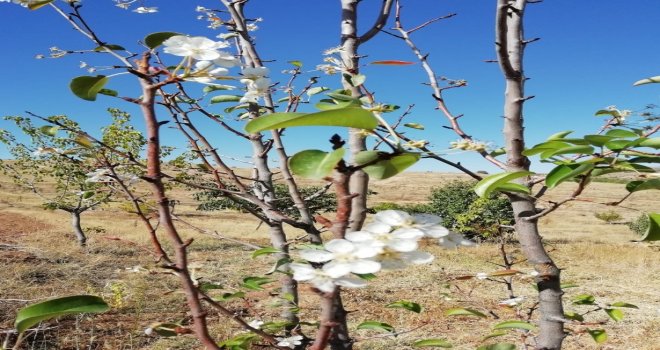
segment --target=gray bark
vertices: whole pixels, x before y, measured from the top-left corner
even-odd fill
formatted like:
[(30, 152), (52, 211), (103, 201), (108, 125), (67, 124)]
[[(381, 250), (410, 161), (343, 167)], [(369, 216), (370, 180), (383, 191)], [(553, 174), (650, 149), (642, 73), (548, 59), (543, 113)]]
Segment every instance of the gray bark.
[(76, 237), (76, 239), (81, 247), (85, 247), (87, 239), (81, 226), (81, 213), (77, 211), (73, 211), (71, 212), (70, 212), (72, 219), (72, 225), (73, 231)]
[[(526, 0), (498, 0), (496, 24), (496, 38), (498, 61), (506, 80), (506, 86), (504, 108), (504, 133), (507, 156), (507, 171), (511, 172), (528, 170), (530, 165), (529, 159), (523, 155), (524, 145), (523, 105), (525, 101), (524, 91), (523, 54), (524, 50), (523, 21)], [(537, 211), (533, 197), (511, 194), (510, 198), (515, 217), (515, 228), (523, 251), (528, 260), (539, 274), (536, 280), (539, 292), (539, 333), (536, 339), (536, 350), (560, 350), (565, 336), (563, 325), (564, 315), (562, 301), (563, 293), (560, 286), (560, 271), (546, 251), (538, 229), (537, 219), (526, 219), (536, 214)]]

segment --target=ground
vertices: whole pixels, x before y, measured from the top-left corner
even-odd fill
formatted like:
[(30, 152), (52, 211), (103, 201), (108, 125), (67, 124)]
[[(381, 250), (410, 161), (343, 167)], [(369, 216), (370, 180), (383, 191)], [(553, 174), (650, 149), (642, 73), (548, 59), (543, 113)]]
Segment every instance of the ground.
[[(100, 294), (113, 308), (103, 315), (70, 317), (44, 323), (29, 337), (23, 349), (198, 349), (198, 344), (191, 335), (168, 339), (145, 335), (144, 330), (155, 322), (180, 322), (185, 325), (190, 321), (177, 279), (156, 266), (148, 248), (148, 240), (141, 224), (115, 204), (83, 215), (83, 226), (89, 234), (88, 247), (78, 248), (70, 230), (68, 214), (42, 210), (35, 199), (5, 180), (0, 183), (0, 340), (13, 339), (12, 327), (16, 311), (29, 303), (51, 297), (80, 294)], [(639, 216), (639, 209), (660, 211), (656, 192), (638, 192), (619, 207), (609, 207), (596, 204), (614, 201), (626, 193), (621, 184), (596, 182), (582, 198), (587, 201), (573, 202), (541, 220), (542, 231), (553, 257), (562, 269), (562, 280), (575, 286), (566, 290), (566, 310), (585, 313), (589, 307), (570, 304), (575, 295), (591, 294), (602, 304), (622, 301), (637, 305), (640, 309), (625, 309), (624, 320), (588, 327), (607, 330), (609, 340), (597, 346), (586, 332), (586, 326), (567, 325), (575, 333), (565, 340), (565, 349), (660, 349), (660, 290), (660, 249), (659, 245), (633, 242), (636, 237), (624, 224), (608, 224), (595, 218), (595, 212), (613, 210), (622, 215), (621, 223)], [(525, 296), (521, 315), (516, 309), (497, 305), (507, 296), (504, 284), (474, 279), (462, 280), (461, 276), (500, 270), (497, 245), (483, 244), (475, 248), (449, 251), (430, 243), (423, 248), (438, 257), (432, 264), (400, 272), (382, 273), (368, 288), (346, 291), (344, 297), (352, 329), (365, 320), (376, 320), (390, 324), (401, 334), (394, 338), (372, 330), (355, 330), (356, 349), (410, 349), (415, 339), (442, 338), (454, 344), (454, 349), (474, 349), (480, 345), (496, 341), (520, 343), (521, 334), (515, 333), (481, 342), (495, 323), (524, 317), (525, 308), (534, 304), (535, 292), (528, 277), (522, 274), (514, 279), (514, 294)], [(196, 239), (189, 249), (195, 277), (218, 283), (223, 288), (212, 295), (239, 290), (242, 276), (264, 275), (273, 262), (268, 255), (252, 259), (250, 248), (209, 235), (200, 234), (180, 224), (184, 236)], [(248, 215), (232, 212), (197, 212), (192, 199), (179, 189), (171, 194), (183, 203), (176, 209), (182, 218), (208, 231), (262, 245), (268, 242), (264, 228)], [(372, 202), (418, 202), (424, 200), (430, 188), (457, 176), (448, 174), (413, 173), (376, 183)], [(277, 311), (268, 290), (247, 293), (246, 298), (226, 302), (228, 307), (250, 319), (258, 316), (266, 320), (277, 320)], [(304, 321), (314, 322), (318, 316), (317, 295), (303, 285), (301, 307)], [(235, 325), (212, 312), (208, 316), (214, 336), (222, 340), (239, 330)], [(411, 300), (425, 307), (420, 314), (383, 306), (398, 300)], [(446, 309), (468, 307), (486, 313), (489, 317), (445, 316)], [(560, 199), (569, 194), (574, 184), (565, 184), (549, 194), (550, 201)], [(585, 316), (591, 322), (607, 321), (607, 315), (602, 311)], [(521, 259), (519, 249), (512, 243), (508, 255)], [(523, 272), (532, 271), (524, 262), (513, 267)]]

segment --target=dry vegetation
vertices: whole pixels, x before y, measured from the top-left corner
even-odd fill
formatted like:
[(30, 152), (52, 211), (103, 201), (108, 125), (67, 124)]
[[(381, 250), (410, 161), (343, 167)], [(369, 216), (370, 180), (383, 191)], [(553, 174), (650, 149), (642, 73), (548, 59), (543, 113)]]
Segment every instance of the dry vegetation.
[[(189, 322), (184, 299), (178, 288), (177, 280), (154, 267), (142, 226), (129, 214), (111, 206), (83, 215), (83, 225), (89, 235), (88, 248), (80, 250), (69, 230), (69, 216), (42, 210), (34, 198), (3, 179), (0, 183), (0, 339), (10, 335), (16, 310), (30, 302), (50, 297), (89, 293), (102, 295), (113, 307), (111, 312), (95, 316), (70, 317), (42, 324), (40, 330), (32, 334), (24, 349), (196, 349), (196, 341), (190, 336), (169, 339), (145, 336), (143, 330), (152, 323), (162, 321)], [(345, 291), (346, 309), (355, 311), (350, 318), (352, 327), (365, 320), (377, 320), (389, 323), (399, 331), (413, 330), (393, 338), (371, 331), (356, 331), (358, 349), (409, 349), (413, 340), (432, 337), (445, 338), (457, 349), (475, 349), (494, 323), (517, 318), (515, 309), (497, 306), (507, 295), (503, 284), (476, 280), (456, 281), (454, 277), (499, 269), (491, 262), (498, 262), (497, 247), (485, 244), (473, 249), (446, 251), (432, 245), (424, 247), (438, 256), (432, 264), (403, 272), (382, 273), (367, 289)], [(635, 237), (625, 225), (608, 224), (595, 218), (593, 213), (613, 209), (588, 202), (572, 202), (541, 221), (544, 235), (559, 266), (564, 268), (563, 279), (578, 286), (567, 290), (566, 301), (578, 294), (592, 294), (602, 303), (624, 301), (640, 306), (638, 310), (627, 309), (623, 321), (604, 325), (611, 339), (599, 348), (586, 333), (570, 336), (565, 343), (565, 349), (660, 349), (660, 290), (659, 246), (631, 242)], [(249, 248), (183, 228), (184, 235), (196, 238), (190, 250), (196, 276), (222, 284), (225, 291), (237, 291), (242, 277), (267, 272), (271, 262), (266, 255), (251, 261)], [(172, 195), (183, 203), (176, 210), (186, 220), (224, 235), (263, 245), (269, 244), (264, 231), (252, 217), (232, 212), (196, 212), (193, 200), (182, 191), (176, 189)], [(418, 202), (424, 200), (430, 188), (457, 176), (432, 173), (413, 173), (376, 183), (372, 202)], [(245, 300), (228, 302), (232, 310), (273, 320), (278, 317), (267, 292), (251, 292)], [(649, 191), (636, 194), (614, 210), (628, 220), (640, 215), (636, 209), (660, 210), (656, 194)], [(621, 197), (625, 190), (618, 184), (595, 183), (583, 197), (594, 202), (608, 202)], [(313, 323), (318, 312), (314, 292), (302, 287), (302, 319)], [(444, 316), (444, 311), (452, 307), (469, 307), (486, 312), (493, 311), (488, 319)], [(219, 340), (238, 330), (233, 324), (212, 313), (209, 320)], [(419, 315), (400, 309), (386, 309), (384, 305), (400, 299), (412, 300), (423, 305), (425, 310)], [(528, 279), (516, 279), (515, 293), (529, 297), (523, 305), (532, 305), (535, 293)], [(566, 184), (549, 194), (549, 199), (558, 199), (569, 193), (572, 185)], [(513, 332), (497, 340), (519, 341), (521, 336)], [(567, 302), (567, 310), (587, 311), (585, 307), (574, 306)], [(592, 321), (606, 320), (603, 313), (589, 316)], [(520, 252), (513, 245), (510, 254), (520, 258)], [(516, 267), (527, 272), (530, 268), (522, 264)]]

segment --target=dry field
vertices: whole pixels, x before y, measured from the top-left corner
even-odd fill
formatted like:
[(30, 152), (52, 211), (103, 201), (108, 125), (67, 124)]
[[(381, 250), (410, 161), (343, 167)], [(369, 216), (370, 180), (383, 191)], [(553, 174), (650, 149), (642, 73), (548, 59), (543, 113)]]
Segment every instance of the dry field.
[[(0, 178), (0, 340), (10, 336), (16, 310), (30, 302), (52, 297), (88, 293), (102, 295), (112, 306), (112, 310), (102, 315), (71, 317), (45, 323), (29, 337), (23, 349), (199, 349), (194, 337), (182, 336), (174, 339), (151, 337), (144, 334), (144, 329), (154, 322), (189, 322), (185, 302), (175, 278), (154, 267), (142, 226), (131, 216), (112, 206), (83, 214), (83, 226), (89, 234), (88, 248), (80, 249), (69, 231), (67, 214), (41, 210), (36, 199)], [(578, 286), (566, 290), (566, 309), (585, 313), (588, 307), (571, 305), (571, 298), (579, 294), (593, 294), (602, 304), (623, 301), (637, 305), (640, 309), (626, 309), (623, 321), (592, 327), (606, 329), (610, 340), (598, 347), (581, 326), (569, 325), (577, 334), (566, 338), (565, 349), (660, 349), (660, 250), (658, 245), (631, 242), (636, 238), (623, 224), (607, 224), (595, 218), (593, 213), (614, 209), (627, 221), (639, 215), (637, 209), (660, 211), (657, 191), (636, 193), (619, 208), (604, 207), (593, 203), (613, 201), (626, 193), (620, 184), (596, 183), (582, 197), (590, 201), (573, 202), (542, 220), (542, 230), (554, 258), (563, 271), (563, 280)], [(516, 310), (498, 305), (507, 295), (503, 284), (478, 280), (456, 281), (457, 276), (498, 270), (497, 246), (485, 244), (475, 248), (447, 251), (430, 244), (424, 248), (438, 256), (432, 264), (400, 272), (383, 273), (365, 289), (345, 291), (344, 296), (352, 328), (364, 320), (378, 320), (390, 324), (403, 334), (391, 338), (370, 330), (354, 331), (358, 349), (410, 349), (414, 340), (425, 338), (443, 338), (454, 344), (454, 349), (473, 349), (482, 344), (482, 339), (495, 323), (517, 318)], [(272, 262), (267, 255), (251, 260), (249, 249), (226, 240), (199, 233), (180, 225), (184, 236), (196, 238), (190, 249), (195, 276), (221, 284), (225, 291), (237, 291), (242, 277), (266, 273)], [(172, 195), (183, 203), (176, 210), (185, 220), (223, 235), (262, 245), (268, 242), (264, 228), (248, 215), (231, 212), (199, 212), (194, 210), (194, 201), (180, 190)], [(431, 188), (458, 176), (433, 173), (412, 173), (376, 183), (372, 202), (421, 202)], [(267, 320), (277, 320), (277, 312), (267, 292), (252, 292), (244, 300), (227, 302), (232, 310)], [(302, 320), (313, 323), (318, 315), (317, 296), (307, 288), (302, 287)], [(209, 318), (213, 334), (220, 340), (237, 331), (235, 325), (211, 312)], [(453, 307), (469, 307), (490, 314), (488, 319), (444, 316), (444, 311)], [(515, 294), (527, 296), (522, 306), (532, 306), (535, 294), (529, 279), (515, 278)], [(425, 308), (421, 314), (382, 307), (388, 303), (402, 299), (415, 301)], [(548, 199), (561, 199), (570, 192), (572, 184), (565, 184), (549, 194)], [(496, 341), (520, 343), (520, 333), (512, 332)], [(602, 312), (586, 316), (592, 322), (606, 321), (606, 314)], [(520, 257), (520, 251), (513, 244), (509, 255)], [(515, 267), (528, 272), (529, 267), (522, 263)], [(299, 233), (291, 231), (292, 238)]]

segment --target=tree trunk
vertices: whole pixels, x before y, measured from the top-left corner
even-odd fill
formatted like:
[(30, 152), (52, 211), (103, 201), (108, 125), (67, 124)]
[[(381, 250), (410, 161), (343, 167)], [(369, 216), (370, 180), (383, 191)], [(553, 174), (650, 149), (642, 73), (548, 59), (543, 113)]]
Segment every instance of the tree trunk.
[[(505, 77), (506, 85), (504, 107), (504, 133), (508, 172), (529, 171), (530, 161), (523, 153), (525, 147), (523, 107), (525, 101), (524, 88), (525, 77), (523, 67), (523, 56), (525, 45), (523, 30), (523, 17), (527, 0), (498, 0), (496, 20), (496, 50), (498, 57), (498, 62)], [(527, 220), (538, 212), (533, 198), (525, 195), (509, 194), (515, 217), (515, 227), (523, 252), (528, 260), (539, 274), (536, 279), (539, 292), (539, 334), (536, 339), (536, 350), (560, 350), (565, 336), (563, 327), (564, 317), (562, 301), (563, 293), (560, 286), (560, 271), (547, 253), (538, 230), (537, 219)]]
[(72, 219), (72, 225), (73, 231), (80, 246), (82, 247), (86, 246), (86, 241), (87, 239), (82, 229), (80, 221), (81, 219), (80, 217), (81, 213), (77, 211), (74, 211), (70, 212)]
[[(282, 304), (282, 308), (281, 317), (288, 322), (286, 329), (291, 330), (298, 326), (299, 320), (296, 310), (298, 303), (298, 286), (297, 282), (290, 273), (289, 262), (278, 267), (278, 270), (286, 272), (279, 280), (281, 286), (280, 297)], [(287, 243), (286, 236), (281, 223), (277, 223), (270, 227), (269, 231), (271, 240), (271, 245), (282, 252), (274, 254), (278, 262), (282, 259), (290, 260), (289, 246)]]

